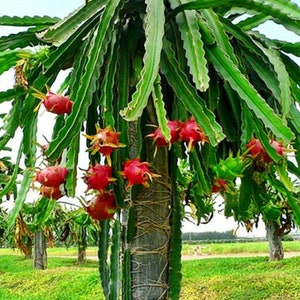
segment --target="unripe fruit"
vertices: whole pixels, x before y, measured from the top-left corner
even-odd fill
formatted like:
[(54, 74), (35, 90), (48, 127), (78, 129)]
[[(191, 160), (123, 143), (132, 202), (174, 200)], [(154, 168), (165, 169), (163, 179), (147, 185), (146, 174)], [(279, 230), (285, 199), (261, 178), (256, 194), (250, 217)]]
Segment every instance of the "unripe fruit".
[(246, 168), (249, 166), (249, 162), (242, 157), (242, 156), (238, 155), (234, 158), (231, 152), (230, 155), (224, 160), (220, 160), (218, 164), (213, 167), (213, 171), (216, 177), (216, 178), (220, 178), (226, 181), (231, 181), (238, 177), (241, 177)]

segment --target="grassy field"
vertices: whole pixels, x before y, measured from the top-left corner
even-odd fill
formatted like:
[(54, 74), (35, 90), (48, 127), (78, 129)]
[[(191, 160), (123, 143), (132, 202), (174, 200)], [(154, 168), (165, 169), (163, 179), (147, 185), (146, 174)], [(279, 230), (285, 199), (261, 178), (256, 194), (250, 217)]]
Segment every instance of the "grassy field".
[[(201, 252), (208, 255), (211, 254), (228, 254), (251, 253), (268, 253), (268, 242), (245, 242), (243, 243), (214, 243), (210, 244), (192, 245), (184, 244), (183, 246), (182, 253), (183, 255), (192, 253), (196, 247), (201, 247)], [(283, 241), (284, 252), (300, 252), (300, 241)]]
[[(300, 274), (299, 269), (300, 257), (289, 258), (279, 262), (269, 262), (267, 255), (261, 257), (215, 258), (183, 261), (183, 283), (181, 299), (186, 300), (272, 300), (287, 299), (291, 300), (300, 299)], [(76, 259), (71, 257), (58, 257), (76, 255), (76, 249), (48, 249), (48, 269), (42, 271), (33, 269), (31, 260), (25, 260), (19, 252), (6, 249), (0, 249), (0, 300), (71, 300), (104, 299), (99, 282), (97, 261), (90, 260), (83, 266), (76, 265)], [(211, 244), (211, 252), (219, 250), (222, 254), (231, 253), (233, 244)], [(300, 242), (285, 242), (285, 250), (288, 246), (291, 251), (299, 251)], [(248, 252), (253, 247), (252, 243), (234, 245), (241, 248), (242, 254)], [(254, 243), (253, 249), (264, 252), (264, 245)], [(90, 248), (87, 255), (96, 255), (97, 248)], [(189, 249), (184, 246), (183, 253)]]

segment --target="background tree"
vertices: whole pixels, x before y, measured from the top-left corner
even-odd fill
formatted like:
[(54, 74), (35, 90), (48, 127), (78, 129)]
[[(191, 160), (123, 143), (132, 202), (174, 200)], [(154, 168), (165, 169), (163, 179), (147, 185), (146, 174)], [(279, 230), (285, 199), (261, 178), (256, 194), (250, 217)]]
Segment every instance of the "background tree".
[[(121, 210), (113, 220), (100, 221), (99, 257), (102, 284), (106, 299), (117, 299), (120, 294), (119, 282), (122, 277), (122, 298), (127, 299), (178, 299), (180, 291), (180, 267), (182, 202), (177, 186), (177, 158), (187, 157), (196, 177), (190, 189), (192, 202), (199, 211), (217, 189), (234, 186), (236, 177), (243, 177), (239, 197), (230, 198), (241, 208), (247, 211), (251, 202), (244, 189), (247, 182), (256, 182), (253, 174), (246, 176), (252, 162), (246, 151), (247, 145), (253, 137), (258, 138), (279, 175), (278, 181), (268, 180), (273, 187), (280, 181), (280, 192), (287, 196), (288, 205), (296, 221), (300, 223), (299, 204), (288, 176), (288, 172), (298, 174), (299, 152), (295, 151), (296, 162), (287, 162), (274, 148), (271, 141), (275, 140), (287, 147), (293, 141), (294, 150), (299, 150), (299, 112), (296, 107), (299, 96), (299, 68), (286, 53), (299, 54), (299, 45), (270, 39), (252, 29), (270, 19), (299, 35), (300, 8), (289, 1), (262, 2), (255, 0), (233, 1), (122, 0), (94, 1), (88, 2), (63, 21), (48, 17), (0, 18), (1, 24), (30, 27), (27, 31), (0, 39), (1, 73), (13, 67), (16, 72), (16, 87), (0, 94), (1, 101), (12, 101), (13, 105), (3, 127), (5, 131), (0, 142), (1, 150), (13, 136), (17, 128), (22, 127), (23, 136), (16, 165), (20, 162), (23, 153), (25, 169), (10, 223), (16, 219), (30, 187), (36, 162), (36, 132), (42, 121), (36, 110), (40, 97), (49, 111), (55, 112), (54, 105), (46, 106), (44, 95), (62, 70), (68, 70), (69, 74), (58, 92), (69, 95), (73, 106), (64, 98), (65, 112), (57, 116), (52, 138), (45, 154), (48, 160), (67, 168), (68, 172), (64, 186), (69, 197), (75, 197), (81, 131), (86, 133), (91, 165), (104, 164), (98, 153), (104, 147), (114, 148), (112, 153), (104, 152), (105, 164), (112, 168), (117, 184), (107, 183), (113, 190), (117, 205)], [(138, 168), (145, 175), (137, 181), (143, 185), (134, 185), (138, 173), (126, 183), (119, 172), (128, 158), (135, 161), (130, 168)], [(153, 145), (151, 138), (153, 130), (147, 124), (159, 126), (168, 146)], [(173, 143), (168, 121), (180, 120), (180, 142)], [(112, 137), (119, 131), (119, 142), (128, 146), (123, 148), (116, 140), (102, 140), (105, 127)], [(96, 192), (96, 199), (106, 197), (108, 190)], [(136, 161), (137, 157), (143, 162), (140, 166)]]

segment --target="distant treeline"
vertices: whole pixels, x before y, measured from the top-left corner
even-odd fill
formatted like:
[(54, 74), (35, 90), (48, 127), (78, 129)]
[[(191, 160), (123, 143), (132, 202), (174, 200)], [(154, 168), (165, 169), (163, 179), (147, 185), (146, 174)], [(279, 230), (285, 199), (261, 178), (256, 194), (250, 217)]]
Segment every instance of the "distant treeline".
[(227, 230), (229, 231), (221, 232), (214, 231), (210, 232), (186, 232), (182, 233), (182, 239), (185, 241), (190, 241), (209, 240), (233, 240), (237, 238), (236, 235), (234, 235), (232, 230)]

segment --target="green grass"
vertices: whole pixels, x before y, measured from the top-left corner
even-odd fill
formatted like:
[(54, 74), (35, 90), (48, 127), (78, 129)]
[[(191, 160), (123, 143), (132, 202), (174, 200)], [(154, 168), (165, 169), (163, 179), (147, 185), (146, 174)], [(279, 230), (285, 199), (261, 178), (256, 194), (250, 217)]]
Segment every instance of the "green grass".
[(300, 273), (299, 271), (300, 257), (289, 258), (281, 261), (273, 262), (268, 261), (266, 257), (252, 257), (250, 258), (228, 258), (206, 259), (194, 261), (187, 261), (183, 263), (183, 285), (182, 294), (180, 299), (185, 300), (260, 300), (274, 300), (287, 299), (291, 300), (300, 299)]
[(104, 299), (102, 291), (100, 287), (98, 271), (98, 265), (97, 261), (89, 261), (83, 266), (76, 265), (76, 259), (68, 258), (48, 258), (48, 268), (45, 270), (34, 270), (32, 259), (25, 260), (21, 255), (2, 255), (2, 251), (0, 251), (0, 300), (69, 300)]
[[(201, 252), (204, 254), (226, 254), (249, 253), (268, 253), (268, 242), (246, 242), (244, 243), (219, 243), (203, 244), (199, 245), (195, 244), (195, 245), (184, 244), (182, 252), (184, 254), (193, 253), (193, 249), (194, 249), (198, 246), (202, 246)], [(300, 241), (283, 241), (284, 252), (300, 252)]]
[[(269, 262), (267, 255), (261, 257), (213, 258), (186, 261), (182, 261), (183, 269), (183, 276), (181, 300), (273, 300), (286, 299), (291, 300), (300, 299), (300, 274), (299, 269), (300, 257), (289, 258), (278, 262)], [(104, 299), (99, 280), (97, 261), (90, 260), (84, 265), (77, 265), (75, 257), (77, 253), (75, 248), (67, 250), (62, 248), (48, 249), (48, 270), (33, 270), (33, 260), (25, 260), (19, 252), (8, 249), (0, 249), (0, 300), (78, 300), (95, 299), (100, 300)], [(260, 252), (265, 252), (264, 243), (244, 243), (240, 245), (235, 245), (236, 249), (240, 249), (243, 253), (248, 252), (252, 249)], [(221, 253), (233, 253), (234, 244), (211, 244), (212, 251), (221, 251)], [(291, 251), (299, 250), (299, 242), (287, 242)], [(87, 255), (96, 255), (98, 248), (90, 248)], [(57, 257), (62, 255), (71, 257)], [(187, 250), (185, 245), (183, 251)]]

